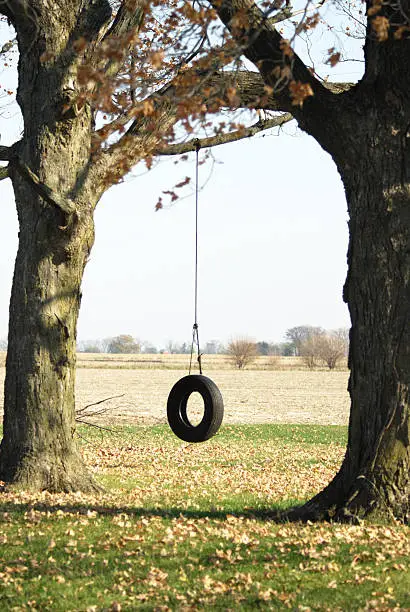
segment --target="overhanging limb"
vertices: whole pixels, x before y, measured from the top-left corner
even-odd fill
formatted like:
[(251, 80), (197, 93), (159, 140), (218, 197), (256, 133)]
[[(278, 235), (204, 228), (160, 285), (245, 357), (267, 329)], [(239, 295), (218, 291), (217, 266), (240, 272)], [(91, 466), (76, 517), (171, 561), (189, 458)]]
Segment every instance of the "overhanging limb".
[(11, 158), (13, 154), (13, 147), (5, 146), (0, 146), (0, 160), (3, 161), (10, 161)]
[(284, 114), (284, 115), (267, 120), (260, 120), (248, 127), (232, 132), (225, 133), (210, 137), (201, 139), (192, 139), (184, 143), (172, 144), (154, 151), (158, 155), (175, 155), (197, 150), (197, 148), (208, 148), (240, 140), (251, 137), (262, 131), (276, 127), (279, 127), (292, 120), (293, 116), (289, 113)]

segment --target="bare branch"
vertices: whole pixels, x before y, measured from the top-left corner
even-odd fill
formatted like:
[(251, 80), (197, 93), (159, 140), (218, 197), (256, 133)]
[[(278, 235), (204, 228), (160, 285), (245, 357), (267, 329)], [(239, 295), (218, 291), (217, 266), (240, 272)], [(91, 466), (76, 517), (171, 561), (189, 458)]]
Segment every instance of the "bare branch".
[(276, 127), (283, 125), (294, 118), (290, 113), (267, 120), (260, 120), (251, 126), (233, 132), (221, 134), (211, 137), (200, 139), (193, 139), (185, 143), (170, 145), (164, 148), (155, 151), (155, 155), (172, 155), (181, 154), (193, 151), (199, 148), (208, 148), (252, 137), (258, 133)]
[[(220, 71), (204, 76), (204, 81), (198, 85), (199, 92), (206, 87), (216, 93), (219, 99), (225, 99), (227, 90), (234, 87), (237, 100), (237, 106), (241, 108), (262, 109), (281, 112), (286, 112), (274, 94), (270, 93), (259, 72), (243, 71)], [(161, 104), (161, 100), (165, 101), (169, 106), (177, 104), (178, 100), (175, 87), (170, 83), (144, 100), (145, 104), (151, 100), (155, 106)], [(342, 82), (338, 83), (324, 82), (324, 87), (335, 94), (346, 92), (353, 87), (355, 83)], [(136, 105), (128, 113), (118, 117), (111, 125), (114, 130), (120, 130), (132, 120)], [(136, 125), (141, 126), (141, 118), (134, 121), (127, 134), (138, 132)], [(226, 108), (231, 106), (230, 101), (226, 98)], [(96, 136), (105, 129), (95, 131)], [(208, 101), (204, 93), (204, 103)]]
[[(111, 400), (113, 399), (117, 399), (123, 397), (124, 397), (125, 393), (105, 398), (96, 402), (94, 402), (83, 407), (77, 410), (76, 413), (77, 416), (81, 415), (85, 412), (90, 408), (101, 404)], [(100, 414), (99, 409), (98, 411), (92, 412), (90, 416), (94, 415), (96, 413)], [(103, 410), (103, 412), (105, 412), (110, 409), (106, 406)]]
[(105, 398), (96, 402), (87, 405), (80, 409), (76, 410), (76, 414), (75, 418), (76, 422), (86, 425), (94, 427), (98, 429), (112, 432), (113, 430), (104, 426), (99, 425), (95, 423), (88, 421), (87, 418), (99, 416), (109, 411), (111, 408), (110, 406), (106, 406), (95, 410), (89, 410), (95, 406), (100, 405), (113, 399), (116, 399), (124, 396), (126, 394), (121, 394), (114, 396)]
[(8, 166), (1, 166), (0, 169), (0, 181), (5, 179), (9, 177), (9, 170)]
[(306, 15), (306, 14), (319, 9), (324, 4), (326, 0), (321, 0), (315, 5), (307, 5), (309, 6), (292, 12), (292, 8), (290, 5), (279, 11), (272, 17), (268, 17), (268, 22), (272, 25), (291, 19), (299, 15)]
[(70, 216), (77, 212), (76, 207), (73, 201), (67, 198), (62, 197), (55, 191), (42, 182), (36, 174), (26, 165), (18, 160), (14, 160), (13, 166), (17, 171), (34, 189), (47, 203), (59, 209), (67, 215)]

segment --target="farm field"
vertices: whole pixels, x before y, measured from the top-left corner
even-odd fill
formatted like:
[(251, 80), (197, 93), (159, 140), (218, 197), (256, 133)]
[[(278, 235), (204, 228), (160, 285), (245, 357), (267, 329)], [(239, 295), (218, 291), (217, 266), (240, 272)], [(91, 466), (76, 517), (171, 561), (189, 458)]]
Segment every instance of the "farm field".
[[(219, 387), (224, 398), (225, 412), (224, 423), (297, 423), (331, 425), (344, 425), (348, 424), (349, 400), (347, 390), (348, 370), (308, 370), (298, 358), (259, 358), (255, 365), (256, 369), (236, 370), (230, 365), (225, 356), (207, 356), (204, 360), (204, 373), (209, 375)], [(187, 374), (189, 355), (128, 355), (124, 356), (79, 354), (76, 384), (77, 410), (109, 397), (120, 396), (103, 403), (108, 412), (93, 418), (93, 422), (115, 424), (158, 424), (166, 422), (166, 404), (169, 391), (178, 379)], [(0, 367), (0, 384), (3, 384), (5, 369)], [(4, 405), (0, 396), (0, 411)]]
[[(77, 353), (77, 367), (97, 368), (154, 369), (188, 369), (190, 354), (127, 354)], [(257, 356), (247, 369), (252, 370), (282, 370), (309, 371), (303, 357), (285, 357), (273, 356)], [(202, 354), (202, 363), (205, 370), (231, 370), (235, 369), (228, 355), (220, 354)], [(347, 365), (344, 361), (339, 363), (338, 370), (347, 370)], [(317, 366), (317, 370), (327, 370), (326, 366)], [(0, 366), (2, 364), (0, 352)], [(194, 364), (197, 364), (194, 357)]]

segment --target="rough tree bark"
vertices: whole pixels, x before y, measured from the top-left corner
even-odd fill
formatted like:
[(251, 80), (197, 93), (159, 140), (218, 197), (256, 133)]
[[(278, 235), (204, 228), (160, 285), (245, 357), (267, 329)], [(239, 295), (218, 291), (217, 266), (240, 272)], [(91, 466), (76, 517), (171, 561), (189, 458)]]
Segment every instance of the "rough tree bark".
[[(286, 518), (310, 520), (329, 518), (350, 519), (376, 513), (408, 520), (410, 511), (410, 248), (410, 80), (408, 68), (410, 57), (410, 38), (394, 38), (396, 28), (403, 24), (403, 16), (410, 15), (409, 2), (401, 2), (399, 14), (387, 7), (391, 30), (387, 40), (378, 41), (369, 19), (365, 48), (366, 70), (363, 80), (349, 91), (335, 96), (324, 89), (297, 56), (283, 58), (280, 35), (263, 22), (260, 11), (248, 0), (228, 0), (214, 5), (221, 18), (237, 39), (250, 41), (245, 53), (258, 67), (265, 83), (275, 88), (278, 80), (276, 67), (291, 66), (291, 79), (310, 84), (314, 95), (305, 99), (302, 106), (293, 105), (288, 86), (281, 86), (276, 95), (281, 110), (292, 111), (302, 129), (311, 134), (334, 159), (344, 183), (350, 218), (349, 227), (348, 274), (344, 291), (352, 322), (349, 353), (351, 410), (347, 451), (340, 471), (326, 489), (302, 507), (293, 509)], [(248, 28), (232, 27), (236, 13), (248, 11)]]
[[(346, 458), (333, 487), (338, 506), (357, 513), (374, 510), (409, 519), (410, 469), (410, 394), (410, 157), (408, 127), (410, 120), (408, 95), (410, 84), (406, 82), (401, 90), (395, 85), (387, 84), (382, 95), (375, 95), (371, 107), (366, 98), (355, 110), (355, 120), (349, 121), (351, 138), (357, 149), (356, 155), (348, 157), (339, 166), (345, 186), (350, 216), (349, 270), (344, 293), (350, 311), (352, 323), (349, 362), (351, 370), (349, 388), (352, 402)], [(400, 54), (396, 52), (396, 61), (400, 61)], [(322, 504), (322, 497), (314, 502)], [(328, 491), (324, 497), (328, 503)]]
[(351, 407), (347, 452), (341, 469), (329, 487), (302, 508), (294, 511), (294, 516), (304, 518), (363, 515), (375, 512), (409, 520), (410, 470), (409, 420), (410, 348), (410, 208), (408, 128), (410, 118), (407, 103), (401, 107), (400, 96), (396, 98), (400, 108), (394, 105), (387, 107), (384, 96), (379, 96), (370, 107), (367, 100), (359, 106), (357, 96), (353, 112), (340, 113), (343, 154), (337, 154), (338, 166), (345, 186), (350, 218), (349, 269), (344, 291), (352, 321), (349, 362), (350, 370), (349, 388)]
[[(14, 148), (10, 156), (9, 171), (13, 183), (19, 222), (19, 244), (12, 289), (5, 388), (4, 435), (0, 450), (0, 478), (26, 488), (60, 491), (97, 489), (77, 452), (74, 436), (75, 426), (74, 390), (76, 351), (76, 326), (81, 297), (80, 286), (85, 264), (94, 239), (93, 210), (99, 194), (78, 187), (78, 179), (86, 170), (90, 152), (93, 117), (88, 104), (79, 109), (74, 105), (76, 55), (65, 50), (77, 24), (76, 9), (51, 11), (45, 5), (36, 11), (34, 3), (30, 14), (17, 4), (10, 15), (17, 30), (20, 57), (18, 99), (24, 121), (24, 137)], [(46, 64), (41, 59), (48, 55), (60, 58)]]

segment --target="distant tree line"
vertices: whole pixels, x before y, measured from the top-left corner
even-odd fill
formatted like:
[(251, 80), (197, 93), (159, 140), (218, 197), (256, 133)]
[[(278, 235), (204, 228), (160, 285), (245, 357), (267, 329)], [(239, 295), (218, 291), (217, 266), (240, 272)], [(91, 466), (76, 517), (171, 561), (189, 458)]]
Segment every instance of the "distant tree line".
[(142, 346), (140, 341), (132, 336), (127, 334), (122, 334), (117, 336), (103, 339), (88, 341), (82, 341), (77, 344), (77, 351), (83, 353), (100, 353), (123, 354), (136, 354), (142, 352)]
[[(348, 329), (326, 330), (321, 327), (306, 325), (288, 328), (285, 334), (285, 341), (280, 343), (274, 343), (263, 340), (256, 341), (245, 336), (233, 338), (225, 345), (217, 340), (208, 341), (201, 349), (204, 354), (213, 355), (219, 354), (228, 355), (232, 363), (239, 369), (243, 369), (248, 365), (258, 356), (295, 356), (302, 357), (309, 368), (325, 365), (332, 370), (347, 357), (349, 342), (349, 334)], [(96, 340), (80, 341), (77, 345), (78, 352), (87, 353), (136, 354), (189, 354), (191, 350), (191, 342), (180, 343), (169, 340), (164, 348), (158, 349), (152, 342), (142, 341), (128, 334), (121, 334), (117, 336)], [(7, 339), (0, 339), (0, 351), (7, 351)]]
[[(150, 342), (142, 341), (126, 334), (104, 339), (81, 341), (77, 343), (77, 351), (83, 353), (100, 353), (123, 354), (134, 354), (138, 353), (145, 354), (190, 354), (191, 350), (191, 343), (185, 342), (179, 343), (172, 340), (168, 341), (164, 348), (159, 349)], [(227, 350), (225, 346), (217, 340), (213, 340), (206, 343), (203, 348), (201, 347), (202, 352), (206, 354), (226, 354)]]
[[(280, 343), (274, 343), (266, 341), (256, 341), (245, 336), (233, 338), (225, 345), (217, 340), (208, 341), (201, 349), (205, 355), (224, 354), (229, 356), (233, 364), (239, 369), (243, 369), (248, 365), (258, 356), (293, 356), (302, 357), (309, 368), (325, 365), (330, 369), (334, 369), (337, 365), (347, 357), (349, 340), (347, 329), (343, 328), (336, 330), (326, 330), (321, 327), (306, 325), (288, 328), (285, 334), (285, 341)], [(128, 334), (122, 334), (117, 336), (99, 340), (79, 342), (77, 348), (79, 352), (92, 353), (133, 354), (139, 353), (152, 354), (189, 354), (191, 350), (191, 342), (180, 343), (169, 340), (164, 348), (159, 349), (150, 342), (141, 341)], [(0, 350), (5, 350), (8, 343), (0, 341)]]

